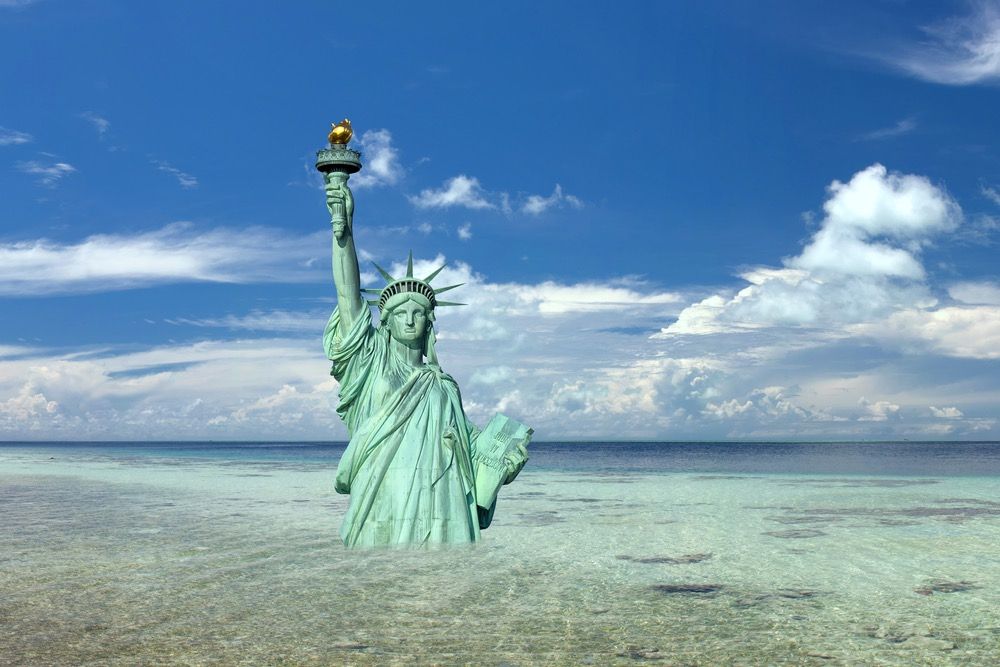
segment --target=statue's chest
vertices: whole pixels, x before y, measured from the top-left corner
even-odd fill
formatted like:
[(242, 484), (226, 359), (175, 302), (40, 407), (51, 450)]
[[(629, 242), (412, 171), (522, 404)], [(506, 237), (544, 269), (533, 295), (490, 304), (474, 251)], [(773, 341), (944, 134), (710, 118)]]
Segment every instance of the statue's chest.
[(372, 397), (375, 407), (379, 407), (386, 402), (390, 400), (406, 385), (412, 374), (418, 371), (400, 362), (388, 355), (372, 379)]

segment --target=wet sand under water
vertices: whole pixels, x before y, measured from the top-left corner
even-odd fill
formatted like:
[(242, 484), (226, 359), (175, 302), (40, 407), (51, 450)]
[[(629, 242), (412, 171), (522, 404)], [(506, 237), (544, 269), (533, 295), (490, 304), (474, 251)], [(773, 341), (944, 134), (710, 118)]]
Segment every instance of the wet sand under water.
[(651, 472), (527, 470), (502, 492), (495, 522), (475, 547), (433, 551), (346, 551), (336, 536), (347, 499), (332, 493), (333, 466), (325, 462), (63, 456), (27, 449), (0, 453), (0, 665), (267, 664), (595, 664), (986, 665), (1000, 662), (1000, 477), (952, 477), (768, 474), (741, 475)]

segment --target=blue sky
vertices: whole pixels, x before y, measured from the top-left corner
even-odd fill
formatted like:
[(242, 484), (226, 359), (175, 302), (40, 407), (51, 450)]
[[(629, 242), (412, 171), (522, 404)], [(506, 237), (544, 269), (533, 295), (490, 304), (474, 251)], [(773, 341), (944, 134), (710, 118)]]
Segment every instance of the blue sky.
[(1000, 287), (996, 244), (1000, 236), (1000, 3), (634, 2), (610, 11), (573, 3), (363, 3), (151, 3), (0, 0), (0, 439), (342, 439), (346, 433), (333, 411), (337, 391), (318, 339), (334, 300), (329, 268), (329, 223), (313, 162), (331, 122), (350, 116), (367, 167), (355, 178), (357, 242), (365, 259), (397, 265), (411, 248), (422, 269), (449, 262), (440, 280), (468, 283), (454, 295), (471, 306), (441, 311), (438, 318), (441, 364), (459, 380), (469, 417), (483, 423), (498, 409), (535, 426), (537, 439), (710, 439), (999, 438), (1000, 429)]

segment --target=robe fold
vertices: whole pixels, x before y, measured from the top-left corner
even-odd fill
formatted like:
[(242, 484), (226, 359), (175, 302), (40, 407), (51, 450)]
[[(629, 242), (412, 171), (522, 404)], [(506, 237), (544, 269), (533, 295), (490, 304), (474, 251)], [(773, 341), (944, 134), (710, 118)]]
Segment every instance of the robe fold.
[(410, 366), (391, 350), (388, 326), (371, 327), (370, 317), (359, 316), (345, 337), (339, 334), (340, 311), (335, 309), (324, 332), (324, 348), (333, 365), (332, 372), (340, 384), (338, 413), (346, 424), (351, 439), (338, 467), (334, 490), (352, 496), (340, 533), (347, 547), (395, 546), (474, 542), (481, 538), (476, 504), (471, 439), (473, 428), (465, 416), (457, 383), (436, 365)]

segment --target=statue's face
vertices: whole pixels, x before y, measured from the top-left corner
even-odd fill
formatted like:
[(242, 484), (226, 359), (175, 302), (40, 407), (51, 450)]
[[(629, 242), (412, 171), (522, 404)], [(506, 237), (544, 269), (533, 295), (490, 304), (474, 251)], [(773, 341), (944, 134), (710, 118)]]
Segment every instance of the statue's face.
[(395, 308), (390, 315), (389, 322), (390, 331), (392, 338), (405, 344), (412, 344), (423, 343), (428, 323), (427, 313), (422, 305), (412, 300), (408, 300)]

